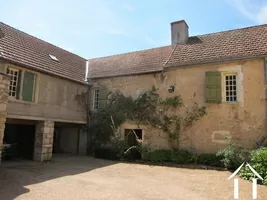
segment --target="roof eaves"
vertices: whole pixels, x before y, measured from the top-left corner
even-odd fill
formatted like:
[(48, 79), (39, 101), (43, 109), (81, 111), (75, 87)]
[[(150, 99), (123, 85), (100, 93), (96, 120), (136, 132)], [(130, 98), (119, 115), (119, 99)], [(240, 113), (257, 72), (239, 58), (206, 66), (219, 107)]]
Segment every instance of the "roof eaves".
[(202, 62), (198, 62), (186, 63), (181, 65), (177, 64), (171, 64), (165, 67), (164, 69), (178, 67), (192, 66), (196, 65), (200, 65), (216, 63), (225, 62), (238, 61), (246, 59), (260, 58), (264, 58), (267, 57), (267, 54), (265, 55), (248, 56), (246, 57), (230, 58), (214, 60), (207, 60)]
[(163, 71), (163, 69), (159, 70), (158, 70), (143, 72), (128, 73), (122, 74), (113, 75), (105, 76), (89, 76), (90, 79), (95, 79), (110, 78), (120, 77), (129, 76), (136, 76), (140, 75), (151, 74), (158, 73)]
[(63, 75), (59, 75), (54, 73), (52, 73), (47, 70), (41, 70), (34, 67), (29, 66), (13, 60), (3, 57), (0, 57), (0, 59), (11, 62), (11, 63), (19, 65), (23, 67), (28, 68), (32, 70), (44, 73), (57, 77), (66, 79), (77, 83), (84, 84), (86, 85), (87, 84), (86, 82), (81, 80), (80, 82), (78, 79), (73, 79)]

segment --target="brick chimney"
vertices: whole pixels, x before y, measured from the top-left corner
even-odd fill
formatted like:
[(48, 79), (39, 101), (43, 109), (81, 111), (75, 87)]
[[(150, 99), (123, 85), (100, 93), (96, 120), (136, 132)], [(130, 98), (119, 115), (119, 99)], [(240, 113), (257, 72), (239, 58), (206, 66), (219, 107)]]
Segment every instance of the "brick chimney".
[(181, 21), (176, 21), (171, 23), (171, 37), (172, 47), (174, 48), (176, 44), (185, 44), (187, 42), (188, 38), (188, 28), (189, 28), (187, 24), (184, 20), (179, 20)]

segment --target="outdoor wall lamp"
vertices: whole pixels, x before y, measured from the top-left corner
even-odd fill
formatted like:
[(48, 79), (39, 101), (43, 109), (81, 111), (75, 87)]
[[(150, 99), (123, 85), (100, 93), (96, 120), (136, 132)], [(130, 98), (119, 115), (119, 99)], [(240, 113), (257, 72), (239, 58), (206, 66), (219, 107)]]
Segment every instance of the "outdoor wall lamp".
[(169, 87), (168, 90), (169, 93), (173, 93), (175, 88), (173, 84), (172, 86)]

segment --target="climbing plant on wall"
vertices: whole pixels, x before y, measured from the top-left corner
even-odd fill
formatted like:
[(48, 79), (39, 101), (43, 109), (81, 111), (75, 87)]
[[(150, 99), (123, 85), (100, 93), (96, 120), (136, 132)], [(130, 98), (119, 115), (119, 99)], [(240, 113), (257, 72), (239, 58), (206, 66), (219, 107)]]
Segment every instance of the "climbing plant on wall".
[(179, 140), (181, 133), (192, 127), (195, 121), (199, 120), (202, 116), (206, 114), (206, 110), (204, 106), (201, 106), (195, 103), (192, 108), (187, 108), (185, 112), (179, 111), (184, 107), (181, 96), (179, 95), (162, 99), (158, 93), (157, 89), (154, 87), (146, 92), (142, 92), (136, 99), (130, 96), (125, 96), (119, 91), (106, 93), (107, 97), (105, 106), (102, 105), (100, 109), (96, 112), (91, 112), (89, 129), (94, 145), (98, 146), (107, 143), (113, 133), (110, 118), (112, 116), (115, 126), (118, 127), (127, 120), (131, 120), (139, 124), (147, 124), (159, 129), (168, 134), (169, 142), (179, 144)]

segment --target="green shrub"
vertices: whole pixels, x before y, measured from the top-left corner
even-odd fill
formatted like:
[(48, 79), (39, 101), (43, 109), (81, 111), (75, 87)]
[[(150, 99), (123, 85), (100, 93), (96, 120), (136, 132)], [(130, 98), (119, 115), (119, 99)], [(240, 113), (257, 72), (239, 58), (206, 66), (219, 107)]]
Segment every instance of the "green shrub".
[[(251, 167), (255, 169), (263, 178), (264, 179), (263, 181), (259, 180), (258, 179), (258, 183), (262, 184), (267, 185), (267, 149), (266, 147), (251, 151), (251, 159), (249, 163), (250, 163)], [(240, 172), (239, 174), (240, 176), (241, 177), (247, 180), (252, 180), (255, 176), (248, 167), (243, 167)]]
[(152, 150), (148, 148), (146, 148), (141, 152), (141, 156), (142, 160), (158, 163), (167, 162), (171, 162), (179, 164), (184, 164), (191, 163), (193, 160), (193, 154), (187, 151), (181, 150), (168, 150), (164, 149), (158, 150)]
[(119, 154), (118, 150), (114, 149), (116, 148), (106, 147), (97, 147), (96, 149), (95, 147), (94, 153), (94, 157), (99, 158), (111, 160), (119, 160)]
[(163, 162), (167, 162), (171, 161), (172, 152), (171, 150), (167, 150), (164, 149), (160, 150), (155, 150), (149, 153), (148, 157), (149, 161), (154, 162), (158, 162), (156, 163)]
[(248, 160), (249, 154), (249, 150), (245, 149), (241, 147), (237, 147), (232, 141), (230, 141), (227, 147), (219, 151), (216, 155), (216, 156), (221, 157), (221, 161), (223, 164), (227, 169), (233, 170), (240, 166), (244, 161)]
[(222, 167), (223, 165), (222, 161), (221, 163), (222, 157), (220, 156), (216, 156), (216, 154), (200, 154), (198, 155), (197, 156), (197, 164), (200, 164), (213, 166)]
[(179, 164), (185, 164), (193, 162), (193, 154), (187, 151), (183, 150), (173, 150), (172, 153), (171, 157), (171, 161), (172, 161)]

